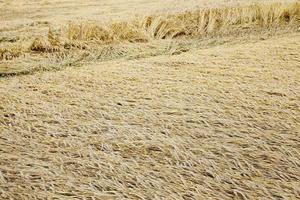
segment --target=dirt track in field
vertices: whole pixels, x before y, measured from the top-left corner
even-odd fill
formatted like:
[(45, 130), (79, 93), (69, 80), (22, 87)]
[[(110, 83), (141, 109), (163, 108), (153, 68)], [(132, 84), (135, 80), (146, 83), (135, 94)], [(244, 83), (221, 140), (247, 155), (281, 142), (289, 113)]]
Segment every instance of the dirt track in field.
[[(300, 199), (300, 193), (300, 94), (300, 34), (295, 29), (233, 38), (212, 38), (206, 40), (183, 41), (167, 51), (155, 49), (152, 53), (143, 56), (121, 57), (107, 61), (90, 61), (79, 67), (70, 66), (58, 71), (38, 71), (33, 74), (0, 77), (0, 198), (5, 199), (161, 199)], [(144, 7), (134, 1), (139, 11)], [(67, 9), (72, 3), (64, 0)], [(168, 46), (168, 40), (162, 44)], [(188, 46), (188, 51), (181, 50)], [(150, 49), (152, 44), (144, 48)], [(108, 3), (107, 7), (114, 7)]]

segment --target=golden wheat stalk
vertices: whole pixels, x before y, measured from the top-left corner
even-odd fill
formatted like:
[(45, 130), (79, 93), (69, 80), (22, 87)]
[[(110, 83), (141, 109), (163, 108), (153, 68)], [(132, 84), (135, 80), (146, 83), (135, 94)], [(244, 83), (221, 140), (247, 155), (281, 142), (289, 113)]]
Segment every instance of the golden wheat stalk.
[(122, 42), (147, 42), (151, 40), (183, 38), (193, 38), (218, 35), (242, 34), (246, 31), (252, 31), (268, 29), (273, 27), (278, 28), (282, 28), (288, 26), (298, 26), (300, 23), (300, 2), (295, 2), (291, 3), (283, 3), (257, 4), (246, 6), (227, 7), (215, 8), (207, 8), (168, 15), (164, 15), (140, 17), (132, 21), (104, 24), (100, 24), (87, 22), (78, 24), (74, 23), (69, 23), (62, 33), (55, 35), (50, 28), (48, 34), (48, 39), (44, 40), (40, 38), (34, 40), (30, 48), (33, 51), (48, 52), (57, 51), (61, 48), (69, 48), (73, 47), (82, 49), (88, 46), (97, 46), (103, 44), (108, 44)]

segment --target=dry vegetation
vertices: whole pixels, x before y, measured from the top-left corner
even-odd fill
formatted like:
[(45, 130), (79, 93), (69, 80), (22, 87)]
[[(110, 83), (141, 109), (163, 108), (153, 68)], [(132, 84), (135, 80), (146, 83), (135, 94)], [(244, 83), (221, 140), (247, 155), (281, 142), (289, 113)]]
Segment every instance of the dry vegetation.
[[(66, 66), (77, 65), (81, 62), (93, 60), (100, 58), (100, 60), (108, 60), (125, 57), (143, 57), (153, 54), (153, 50), (148, 52), (154, 45), (158, 54), (164, 53), (170, 53), (167, 49), (164, 51), (159, 51), (167, 43), (162, 40), (173, 41), (172, 45), (178, 46), (178, 43), (188, 40), (197, 40), (206, 38), (231, 36), (238, 37), (254, 34), (265, 31), (270, 33), (282, 30), (298, 30), (300, 22), (300, 2), (292, 2), (290, 3), (256, 4), (243, 6), (212, 8), (203, 8), (186, 12), (166, 15), (152, 15), (144, 17), (140, 17), (128, 22), (108, 22), (100, 24), (95, 22), (84, 22), (78, 23), (70, 22), (66, 25), (63, 25), (55, 31), (49, 26), (45, 37), (41, 35), (37, 37), (18, 41), (14, 40), (13, 44), (6, 42), (10, 45), (0, 48), (2, 64), (0, 64), (0, 76), (29, 73), (38, 70), (47, 70), (60, 69)], [(137, 47), (131, 43), (148, 43), (140, 46), (144, 50), (137, 52), (131, 50)], [(10, 60), (22, 56), (23, 62), (18, 58), (15, 63)], [(184, 43), (184, 51), (189, 50), (190, 46)], [(24, 66), (24, 62), (29, 63)]]
[[(250, 1), (184, 0), (176, 0), (160, 2), (156, 0), (123, 0), (102, 2), (93, 0), (81, 1), (45, 1), (19, 0), (20, 6), (16, 6), (13, 1), (0, 1), (0, 16), (4, 20), (0, 30), (0, 199), (300, 199), (300, 32), (300, 3), (295, 1), (267, 1), (256, 3)], [(71, 17), (66, 22), (60, 18), (68, 18), (70, 11), (73, 16), (86, 16), (81, 21)], [(85, 14), (101, 12), (100, 18), (89, 19)], [(133, 5), (138, 16), (130, 15)], [(111, 20), (103, 17), (110, 12)], [(20, 24), (19, 17), (24, 17), (24, 21)], [(181, 6), (188, 10), (180, 11)], [(166, 14), (164, 8), (170, 8)], [(31, 22), (31, 18), (40, 20)], [(160, 9), (152, 10), (159, 5)], [(58, 10), (61, 16), (56, 16)]]

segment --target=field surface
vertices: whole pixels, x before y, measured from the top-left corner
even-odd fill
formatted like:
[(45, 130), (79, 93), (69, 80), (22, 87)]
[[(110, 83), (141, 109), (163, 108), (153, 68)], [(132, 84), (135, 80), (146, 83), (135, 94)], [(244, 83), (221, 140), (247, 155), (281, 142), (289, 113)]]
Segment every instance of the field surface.
[(71, 1), (67, 0), (39, 1), (28, 0), (12, 1), (0, 1), (0, 199), (300, 199), (300, 4), (293, 1), (282, 1), (168, 0)]

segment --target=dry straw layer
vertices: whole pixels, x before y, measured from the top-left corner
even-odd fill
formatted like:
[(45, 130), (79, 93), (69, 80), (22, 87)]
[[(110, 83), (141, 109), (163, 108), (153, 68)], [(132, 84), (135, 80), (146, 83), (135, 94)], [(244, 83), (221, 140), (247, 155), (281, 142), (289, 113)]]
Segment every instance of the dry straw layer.
[[(131, 21), (105, 24), (89, 23), (70, 23), (60, 31), (49, 29), (46, 37), (31, 38), (28, 46), (18, 43), (23, 41), (12, 39), (2, 39), (0, 54), (1, 62), (7, 65), (6, 71), (11, 74), (11, 66), (25, 68), (25, 72), (43, 69), (59, 69), (67, 65), (75, 66), (83, 60), (105, 61), (130, 55), (135, 58), (148, 57), (143, 59), (111, 61), (96, 65), (90, 64), (77, 69), (69, 68), (62, 71), (50, 71), (31, 75), (0, 78), (0, 199), (164, 199), (300, 199), (300, 161), (299, 134), (300, 111), (299, 107), (300, 75), (300, 35), (296, 33), (281, 36), (275, 31), (275, 38), (242, 43), (236, 39), (230, 44), (200, 49), (199, 38), (217, 38), (217, 43), (222, 43), (222, 36), (252, 34), (264, 30), (291, 28), (293, 32), (299, 25), (299, 3), (281, 4), (276, 3), (236, 7), (203, 9), (169, 15), (149, 16)], [(161, 55), (166, 53), (177, 54), (196, 44), (196, 48), (187, 53), (171, 56)]]
[(174, 199), (179, 200), (226, 199), (300, 199), (300, 150), (299, 146), (300, 114), (300, 67), (300, 34), (296, 33), (255, 42), (220, 45), (212, 48), (197, 50), (174, 56), (158, 56), (135, 60), (111, 61), (95, 65), (91, 64), (76, 69), (70, 68), (56, 72), (52, 71), (23, 76), (0, 78), (0, 199), (68, 199), (100, 200), (105, 199)]

